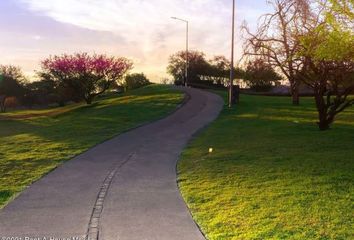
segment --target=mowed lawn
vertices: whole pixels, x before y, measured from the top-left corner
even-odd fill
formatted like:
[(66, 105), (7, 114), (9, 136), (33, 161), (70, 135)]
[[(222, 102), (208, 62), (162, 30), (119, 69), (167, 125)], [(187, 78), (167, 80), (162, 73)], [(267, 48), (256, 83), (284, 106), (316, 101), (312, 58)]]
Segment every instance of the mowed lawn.
[(0, 114), (0, 209), (27, 186), (65, 161), (103, 141), (141, 124), (164, 116), (173, 111), (183, 98), (183, 94), (166, 86), (152, 85), (129, 93), (124, 95), (107, 97), (99, 100), (89, 107), (84, 104), (76, 104), (61, 108), (56, 108), (47, 110), (19, 111), (11, 113)]
[[(280, 97), (246, 96), (242, 94), (240, 105), (231, 110), (225, 108), (218, 120), (193, 140), (183, 154), (178, 166), (179, 184), (183, 196), (192, 212), (193, 216), (209, 240), (246, 239), (354, 239), (354, 106), (340, 116), (331, 130), (321, 133), (315, 124), (316, 114), (312, 98), (303, 98), (300, 107), (292, 106), (290, 98)], [(208, 151), (209, 147), (214, 148), (214, 152), (209, 155)]]

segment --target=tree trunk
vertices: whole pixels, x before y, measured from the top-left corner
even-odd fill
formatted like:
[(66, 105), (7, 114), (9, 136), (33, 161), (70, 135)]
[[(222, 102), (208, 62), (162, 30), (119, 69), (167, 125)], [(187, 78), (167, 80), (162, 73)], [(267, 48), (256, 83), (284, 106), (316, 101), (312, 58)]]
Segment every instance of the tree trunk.
[(6, 113), (6, 108), (4, 103), (2, 101), (0, 104), (0, 112), (4, 113), (5, 111)]
[(315, 95), (316, 105), (318, 112), (318, 119), (319, 117), (318, 125), (320, 130), (323, 131), (330, 129), (330, 125), (332, 124), (334, 118), (332, 117), (328, 117), (328, 107), (326, 104), (325, 100), (321, 91), (315, 91)]
[(88, 98), (84, 101), (86, 101), (87, 105), (91, 105), (92, 103), (92, 98)]
[(291, 89), (292, 87), (292, 101), (293, 105), (298, 106), (300, 103), (299, 85), (299, 82), (295, 81), (292, 84)]
[(90, 96), (85, 97), (85, 102), (86, 100), (87, 105), (91, 105), (95, 96), (93, 95), (88, 95)]
[(323, 131), (330, 129), (330, 125), (331, 123), (327, 118), (327, 112), (323, 109), (320, 111), (319, 109), (319, 120), (318, 125), (320, 130)]
[(7, 97), (3, 95), (4, 96), (0, 96), (0, 112), (4, 113), (6, 110), (6, 99)]

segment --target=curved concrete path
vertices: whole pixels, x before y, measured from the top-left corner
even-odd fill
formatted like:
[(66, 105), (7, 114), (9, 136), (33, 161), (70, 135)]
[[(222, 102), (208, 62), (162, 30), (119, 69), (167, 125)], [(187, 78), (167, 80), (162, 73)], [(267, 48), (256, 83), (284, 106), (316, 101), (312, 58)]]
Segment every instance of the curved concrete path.
[(199, 90), (182, 88), (190, 97), (185, 105), (166, 118), (123, 134), (94, 148), (70, 161), (64, 164), (25, 190), (19, 197), (0, 212), (0, 237), (40, 237), (41, 240), (45, 237), (80, 239), (131, 240), (193, 240), (204, 239), (192, 218), (179, 192), (176, 180), (176, 163), (182, 150), (194, 133), (215, 119), (224, 105), (222, 99), (214, 94)]

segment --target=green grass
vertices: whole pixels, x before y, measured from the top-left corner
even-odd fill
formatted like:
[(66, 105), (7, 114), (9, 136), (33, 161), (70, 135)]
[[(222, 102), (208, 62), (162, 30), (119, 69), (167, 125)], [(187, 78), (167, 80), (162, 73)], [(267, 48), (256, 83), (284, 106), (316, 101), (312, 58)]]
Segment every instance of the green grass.
[[(354, 233), (354, 184), (354, 108), (349, 109), (340, 116), (331, 130), (324, 132), (319, 131), (315, 124), (316, 114), (312, 98), (303, 98), (300, 107), (290, 106), (291, 99), (284, 97), (242, 96), (240, 105), (231, 110), (225, 108), (218, 119), (195, 139), (184, 152), (178, 166), (180, 189), (196, 221), (210, 240), (237, 239), (353, 239)], [(209, 155), (208, 148), (213, 147), (215, 151)]]
[(0, 115), (0, 209), (26, 187), (65, 161), (70, 159), (99, 143), (138, 125), (161, 117), (172, 111), (183, 99), (183, 94), (164, 86), (154, 85), (133, 91), (126, 95), (106, 97), (90, 106), (82, 104), (71, 105), (66, 107), (41, 110), (18, 111)]

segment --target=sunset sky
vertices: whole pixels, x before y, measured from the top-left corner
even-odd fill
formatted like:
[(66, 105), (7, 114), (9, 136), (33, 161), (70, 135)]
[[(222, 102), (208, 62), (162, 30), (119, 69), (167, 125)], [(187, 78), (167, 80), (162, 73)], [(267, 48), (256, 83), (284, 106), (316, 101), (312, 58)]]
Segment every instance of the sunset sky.
[[(166, 68), (169, 55), (185, 48), (185, 24), (169, 18), (173, 16), (188, 19), (190, 23), (190, 49), (204, 51), (208, 56), (219, 55), (225, 55), (229, 57), (231, 26), (231, 0), (0, 0), (0, 64), (14, 64), (22, 67), (26, 75), (33, 75), (34, 70), (39, 70), (40, 60), (50, 55), (76, 52), (105, 53), (110, 55), (123, 56), (133, 59), (135, 67), (133, 71), (146, 73), (152, 81), (157, 82), (166, 76)], [(239, 27), (245, 19), (253, 29), (259, 16), (267, 12), (266, 0), (237, 0), (237, 59), (241, 53), (241, 43), (239, 33)]]

